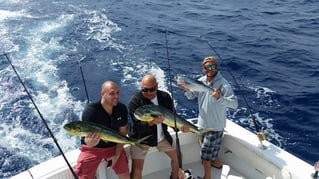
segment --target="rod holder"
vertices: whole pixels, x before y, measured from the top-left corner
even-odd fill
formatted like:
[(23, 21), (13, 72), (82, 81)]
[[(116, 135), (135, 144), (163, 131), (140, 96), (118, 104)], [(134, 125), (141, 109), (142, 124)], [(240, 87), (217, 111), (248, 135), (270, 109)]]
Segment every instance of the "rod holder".
[(259, 148), (263, 150), (267, 149), (267, 145), (266, 147), (263, 143), (264, 139), (265, 141), (265, 136), (262, 132), (258, 132), (257, 135), (258, 138), (260, 143), (258, 146)]

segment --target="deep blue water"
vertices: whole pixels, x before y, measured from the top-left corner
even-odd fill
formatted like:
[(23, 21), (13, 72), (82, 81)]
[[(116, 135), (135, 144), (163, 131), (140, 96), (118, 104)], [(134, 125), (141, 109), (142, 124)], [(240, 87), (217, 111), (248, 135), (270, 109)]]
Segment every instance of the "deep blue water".
[[(177, 74), (183, 74), (196, 78), (202, 75), (200, 63), (206, 55), (215, 55), (213, 48), (220, 56), (220, 65), (223, 75), (232, 82), (240, 103), (238, 110), (229, 112), (229, 118), (244, 127), (254, 132), (255, 128), (252, 123), (249, 112), (241, 94), (244, 94), (260, 128), (267, 131), (270, 136), (269, 141), (283, 148), (311, 164), (319, 160), (318, 118), (319, 114), (319, 1), (308, 0), (260, 1), (244, 0), (240, 1), (232, 0), (201, 1), (197, 0), (167, 1), (158, 0), (142, 1), (115, 0), (105, 1), (42, 1), (0, 0), (0, 51), (8, 54), (44, 118), (53, 132), (59, 144), (65, 152), (79, 147), (79, 139), (66, 134), (61, 127), (69, 121), (78, 120), (87, 101), (86, 94), (80, 71), (82, 65), (90, 101), (98, 100), (101, 83), (106, 80), (113, 80), (118, 83), (121, 89), (121, 101), (127, 105), (130, 98), (139, 88), (140, 78), (147, 73), (154, 73), (159, 80), (160, 88), (172, 92), (176, 105), (177, 111), (183, 118), (197, 117), (197, 101), (188, 101), (172, 79)], [(1, 54), (0, 59), (0, 178), (7, 178), (60, 154), (56, 146), (6, 58)]]

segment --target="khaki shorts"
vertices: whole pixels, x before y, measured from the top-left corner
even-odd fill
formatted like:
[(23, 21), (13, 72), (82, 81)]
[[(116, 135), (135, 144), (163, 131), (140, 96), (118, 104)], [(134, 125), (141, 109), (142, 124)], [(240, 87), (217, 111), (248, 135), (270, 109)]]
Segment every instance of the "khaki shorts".
[[(141, 149), (141, 148), (134, 145), (133, 144), (130, 148), (131, 156), (132, 159), (145, 159), (146, 153), (147, 155), (148, 150), (150, 147), (146, 150)], [(169, 151), (176, 150), (176, 145), (174, 140), (173, 139), (172, 147), (166, 139), (161, 140), (163, 141), (158, 142), (157, 146), (155, 147), (161, 152), (165, 152)]]

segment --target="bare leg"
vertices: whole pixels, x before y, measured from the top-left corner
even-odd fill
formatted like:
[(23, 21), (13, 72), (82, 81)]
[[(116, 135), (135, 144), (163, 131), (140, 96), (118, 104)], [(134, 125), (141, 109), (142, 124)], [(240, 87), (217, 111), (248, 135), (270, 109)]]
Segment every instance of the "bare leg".
[(211, 179), (211, 161), (207, 160), (203, 160), (204, 174), (204, 179)]
[(126, 173), (118, 175), (119, 179), (130, 179), (130, 174), (129, 173)]
[(131, 178), (134, 179), (142, 179), (142, 172), (144, 163), (144, 159), (132, 159), (132, 169)]
[(164, 152), (168, 155), (171, 160), (172, 178), (173, 179), (178, 179), (178, 172), (179, 170), (178, 159), (176, 150), (174, 150), (170, 151)]
[(216, 167), (220, 167), (222, 165), (219, 159), (219, 158), (214, 159), (216, 160), (211, 161), (211, 164)]

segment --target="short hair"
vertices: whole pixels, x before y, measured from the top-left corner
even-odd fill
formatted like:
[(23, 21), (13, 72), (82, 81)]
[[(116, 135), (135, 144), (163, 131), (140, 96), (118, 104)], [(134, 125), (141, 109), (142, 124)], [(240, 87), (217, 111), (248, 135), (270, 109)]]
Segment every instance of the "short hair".
[(202, 62), (202, 66), (203, 65), (208, 62), (215, 62), (213, 63), (217, 64), (217, 59), (216, 58), (212, 56), (207, 56), (209, 57), (205, 57)]

